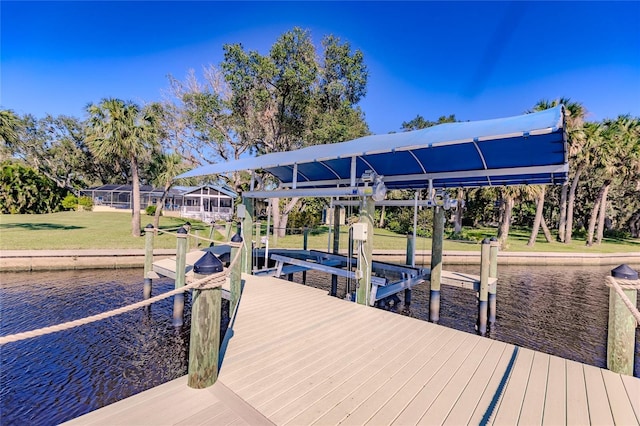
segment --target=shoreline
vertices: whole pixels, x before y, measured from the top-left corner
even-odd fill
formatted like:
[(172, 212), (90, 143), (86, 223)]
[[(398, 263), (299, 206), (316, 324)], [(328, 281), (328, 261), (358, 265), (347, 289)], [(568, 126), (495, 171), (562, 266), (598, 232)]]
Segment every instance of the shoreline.
[[(140, 268), (144, 266), (144, 250), (134, 249), (107, 249), (103, 250), (0, 250), (0, 272), (22, 272), (85, 269), (107, 269)], [(521, 265), (542, 266), (546, 265), (589, 266), (632, 264), (640, 264), (640, 252), (618, 253), (569, 253), (547, 252), (511, 252), (503, 251), (498, 253), (498, 265)], [(480, 251), (443, 251), (443, 265), (480, 265)], [(374, 250), (373, 256), (375, 260), (387, 262), (404, 263), (406, 253), (402, 250)], [(154, 261), (175, 256), (176, 249), (155, 249)], [(427, 265), (430, 261), (430, 250), (418, 250), (415, 255), (416, 263), (424, 261)], [(346, 250), (340, 250), (341, 254), (346, 254)]]

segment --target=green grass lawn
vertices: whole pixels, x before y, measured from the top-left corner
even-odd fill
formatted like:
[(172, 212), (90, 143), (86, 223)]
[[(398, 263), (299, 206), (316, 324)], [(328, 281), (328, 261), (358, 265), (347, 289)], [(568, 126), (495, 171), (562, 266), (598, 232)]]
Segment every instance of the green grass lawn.
[[(124, 212), (62, 212), (53, 214), (35, 215), (0, 215), (0, 250), (83, 249), (144, 249), (144, 237), (136, 238), (131, 236), (130, 227), (131, 216)], [(605, 240), (600, 246), (586, 247), (583, 239), (576, 239), (569, 245), (554, 242), (546, 243), (541, 233), (533, 249), (526, 246), (530, 231), (523, 229), (511, 229), (508, 244), (508, 251), (552, 252), (594, 252), (607, 253), (640, 251), (640, 239)], [(376, 229), (374, 243), (376, 249), (406, 250), (406, 236), (400, 235), (381, 229)], [(303, 234), (296, 234), (277, 239), (270, 237), (270, 247), (303, 248)], [(329, 236), (326, 227), (309, 233), (308, 248), (326, 250)], [(445, 239), (444, 250), (479, 250), (479, 243), (449, 240)], [(466, 234), (479, 241), (486, 237), (496, 236), (496, 228), (466, 229)], [(174, 230), (185, 223), (186, 219), (162, 216), (160, 224), (161, 229)], [(161, 234), (155, 237), (155, 248), (176, 248), (174, 236)], [(209, 225), (190, 219), (192, 225), (191, 232), (200, 236), (208, 238), (211, 230)], [(415, 250), (430, 250), (432, 241), (428, 238), (418, 238)], [(340, 248), (347, 248), (347, 227), (342, 227), (340, 238)], [(152, 221), (152, 217), (143, 215), (141, 221), (143, 227)], [(190, 238), (190, 247), (196, 247), (198, 243), (197, 239)], [(222, 240), (222, 235), (216, 232), (212, 236), (217, 240)], [(200, 241), (200, 245), (209, 245), (205, 242)]]

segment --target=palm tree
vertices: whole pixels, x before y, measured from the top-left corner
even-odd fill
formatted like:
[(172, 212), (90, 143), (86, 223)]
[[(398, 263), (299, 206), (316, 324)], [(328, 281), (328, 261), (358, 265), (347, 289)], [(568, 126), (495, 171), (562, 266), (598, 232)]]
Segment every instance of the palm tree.
[(174, 182), (174, 178), (186, 170), (188, 168), (184, 163), (183, 159), (179, 154), (174, 152), (169, 154), (161, 153), (156, 160), (156, 162), (159, 168), (159, 174), (155, 177), (154, 182), (157, 185), (163, 187), (163, 192), (161, 198), (157, 201), (156, 206), (153, 223), (154, 228), (158, 229), (160, 216), (166, 200), (167, 195)]
[(607, 196), (612, 185), (622, 185), (626, 182), (633, 180), (640, 168), (640, 144), (639, 140), (640, 128), (639, 122), (626, 115), (622, 115), (614, 120), (605, 120), (602, 125), (602, 137), (601, 142), (593, 147), (592, 151), (595, 165), (602, 176), (603, 180), (596, 198), (589, 222), (587, 241), (588, 246), (593, 245), (594, 235), (597, 224), (596, 244), (600, 244), (603, 238), (605, 219), (607, 211)]
[(540, 226), (542, 226), (546, 241), (551, 243), (552, 239), (549, 230), (544, 221), (543, 212), (544, 202), (546, 190), (546, 187), (541, 185), (533, 185), (528, 187), (527, 186), (530, 196), (536, 199), (536, 211), (534, 221), (530, 238), (526, 246), (534, 246)]
[[(545, 110), (562, 104), (565, 108), (565, 129), (567, 136), (568, 152), (570, 161), (575, 161), (580, 154), (585, 141), (583, 129), (584, 118), (586, 114), (586, 110), (582, 104), (572, 101), (568, 98), (562, 97), (551, 101), (545, 100), (539, 101), (530, 112)], [(558, 239), (563, 242), (569, 243), (571, 240), (572, 228), (573, 206), (575, 199), (575, 191), (579, 179), (583, 169), (578, 168), (571, 183), (571, 191), (568, 182), (563, 185), (561, 191), (559, 223), (558, 228)], [(569, 216), (571, 216), (571, 224), (569, 224)], [(544, 204), (544, 197), (541, 202)]]
[(500, 213), (499, 226), (497, 236), (501, 249), (506, 249), (507, 247), (506, 240), (507, 242), (512, 216), (513, 208), (516, 200), (520, 195), (520, 186), (511, 186), (507, 187), (501, 188), (501, 195), (502, 201), (500, 204)]
[(10, 154), (11, 148), (17, 144), (19, 140), (18, 132), (22, 124), (20, 118), (11, 110), (0, 110), (0, 141), (2, 144), (0, 147), (0, 161)]
[(140, 197), (139, 164), (140, 160), (149, 156), (151, 151), (157, 146), (157, 135), (155, 121), (152, 115), (142, 111), (138, 105), (118, 99), (110, 98), (102, 100), (99, 104), (91, 104), (86, 108), (89, 114), (88, 127), (88, 143), (95, 156), (102, 161), (113, 162), (117, 168), (121, 168), (119, 162), (126, 161), (130, 163), (132, 189), (131, 205), (132, 209), (132, 236), (140, 236)]

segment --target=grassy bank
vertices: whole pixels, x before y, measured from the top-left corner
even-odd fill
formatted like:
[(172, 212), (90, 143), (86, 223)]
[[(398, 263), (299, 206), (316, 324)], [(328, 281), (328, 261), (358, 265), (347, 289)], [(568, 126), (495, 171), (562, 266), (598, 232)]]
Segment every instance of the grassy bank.
[[(0, 250), (91, 249), (144, 249), (144, 238), (133, 238), (130, 233), (130, 215), (123, 212), (63, 212), (43, 215), (0, 215)], [(640, 239), (606, 239), (600, 246), (586, 247), (584, 240), (576, 239), (569, 245), (553, 242), (548, 244), (540, 234), (534, 247), (526, 247), (530, 232), (525, 229), (512, 229), (508, 242), (508, 251), (543, 252), (578, 252), (611, 253), (640, 252)], [(406, 250), (406, 237), (381, 229), (375, 229), (375, 249)], [(308, 239), (309, 248), (326, 250), (329, 236), (326, 228), (310, 232)], [(270, 247), (302, 247), (303, 241), (302, 233), (277, 239), (270, 238)], [(447, 239), (444, 243), (444, 250), (479, 250), (479, 243), (471, 241), (456, 241)], [(494, 236), (496, 232), (495, 228), (466, 229), (466, 234), (478, 241), (486, 237)], [(185, 223), (185, 219), (161, 216), (160, 229), (174, 230)], [(176, 248), (175, 237), (160, 234), (155, 241), (155, 248)], [(210, 227), (206, 224), (192, 220), (192, 231), (203, 237), (210, 237)], [(418, 238), (416, 250), (430, 250), (432, 241), (428, 238)], [(340, 247), (347, 248), (347, 228), (343, 227), (340, 237)], [(141, 225), (144, 226), (152, 221), (152, 217), (142, 215)], [(223, 239), (220, 234), (214, 232), (214, 239)], [(198, 243), (192, 239), (190, 244), (193, 248)]]

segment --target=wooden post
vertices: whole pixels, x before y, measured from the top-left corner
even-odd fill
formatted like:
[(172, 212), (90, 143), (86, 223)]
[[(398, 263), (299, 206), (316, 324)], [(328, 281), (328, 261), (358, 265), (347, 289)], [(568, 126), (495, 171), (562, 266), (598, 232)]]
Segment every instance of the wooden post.
[[(488, 316), (489, 325), (493, 326), (496, 320), (497, 300), (497, 281), (494, 285), (489, 286), (488, 301), (488, 307), (489, 311)], [(497, 268), (497, 262), (499, 247), (499, 243), (496, 237), (492, 237), (490, 240), (490, 258), (489, 277), (497, 279), (498, 275)]]
[[(407, 234), (406, 255), (406, 264), (415, 267), (415, 239), (413, 234)], [(405, 308), (409, 308), (411, 304), (412, 289), (408, 288), (404, 290), (404, 302)]]
[[(218, 376), (218, 371), (220, 340), (221, 310), (221, 289), (220, 286), (204, 290), (194, 289), (193, 294), (192, 316), (191, 323), (188, 372), (188, 386), (192, 388), (201, 389), (209, 387), (215, 383)], [(195, 274), (196, 279), (202, 278), (206, 275)]]
[[(341, 209), (339, 206), (335, 206), (333, 210), (333, 243), (332, 250), (333, 254), (339, 254), (340, 228), (340, 219)], [(338, 276), (336, 275), (332, 275), (330, 294), (332, 296), (337, 296)]]
[[(241, 259), (239, 259), (235, 264), (231, 265), (230, 280), (230, 290), (231, 294), (230, 299), (230, 307), (229, 312), (231, 316), (235, 310), (240, 297), (241, 289), (241, 278), (242, 268)], [(240, 229), (238, 225), (238, 232), (231, 238), (231, 242), (240, 243), (243, 241)], [(237, 253), (240, 248), (232, 246), (230, 254), (230, 262), (236, 257)]]
[[(607, 349), (607, 368), (616, 373), (628, 375), (633, 375), (634, 364), (635, 336), (636, 322), (634, 316), (624, 303), (623, 300), (612, 286), (609, 293), (609, 311), (608, 326)], [(626, 265), (621, 265), (611, 271), (611, 275), (615, 279), (634, 280), (639, 284), (638, 273)], [(634, 307), (637, 306), (637, 289), (622, 289), (624, 293)]]
[[(175, 281), (175, 290), (185, 286), (186, 271), (185, 273), (186, 265), (187, 239), (188, 231), (182, 226), (177, 232), (177, 247), (176, 258)], [(180, 293), (174, 296), (173, 317), (173, 326), (183, 326), (184, 298), (184, 293)]]
[[(303, 250), (308, 250), (308, 239), (309, 229), (306, 225), (303, 229)], [(302, 279), (303, 285), (306, 285), (306, 271), (302, 271)]]
[(152, 224), (148, 224), (144, 229), (145, 233), (145, 251), (144, 274), (144, 282), (143, 295), (144, 299), (150, 299), (152, 292), (152, 278), (150, 277), (150, 273), (153, 269), (153, 256), (154, 234), (155, 229)]
[(480, 281), (480, 285), (478, 293), (478, 318), (477, 322), (478, 326), (478, 334), (485, 336), (487, 332), (488, 306), (488, 284), (490, 265), (490, 240), (487, 238), (483, 240), (481, 247), (481, 260)]
[(368, 236), (366, 241), (362, 242), (362, 253), (358, 253), (363, 263), (357, 267), (362, 271), (362, 275), (358, 280), (358, 286), (356, 296), (356, 302), (365, 305), (369, 305), (370, 300), (372, 268), (373, 234), (373, 220), (375, 208), (375, 203), (372, 197), (363, 197), (360, 215), (360, 223), (364, 223), (367, 228), (367, 232)]
[(252, 258), (253, 253), (252, 240), (253, 219), (252, 217), (253, 211), (253, 199), (249, 198), (243, 197), (244, 213), (242, 217), (242, 235), (244, 243), (241, 256), (242, 260), (242, 273), (251, 274), (253, 265)]
[(224, 234), (225, 241), (230, 241), (230, 240), (232, 236), (232, 222), (229, 221), (225, 223), (225, 236)]
[(432, 240), (431, 261), (430, 292), (429, 320), (435, 323), (439, 323), (440, 299), (441, 278), (442, 268), (442, 257), (444, 233), (444, 209), (440, 206), (434, 207)]

